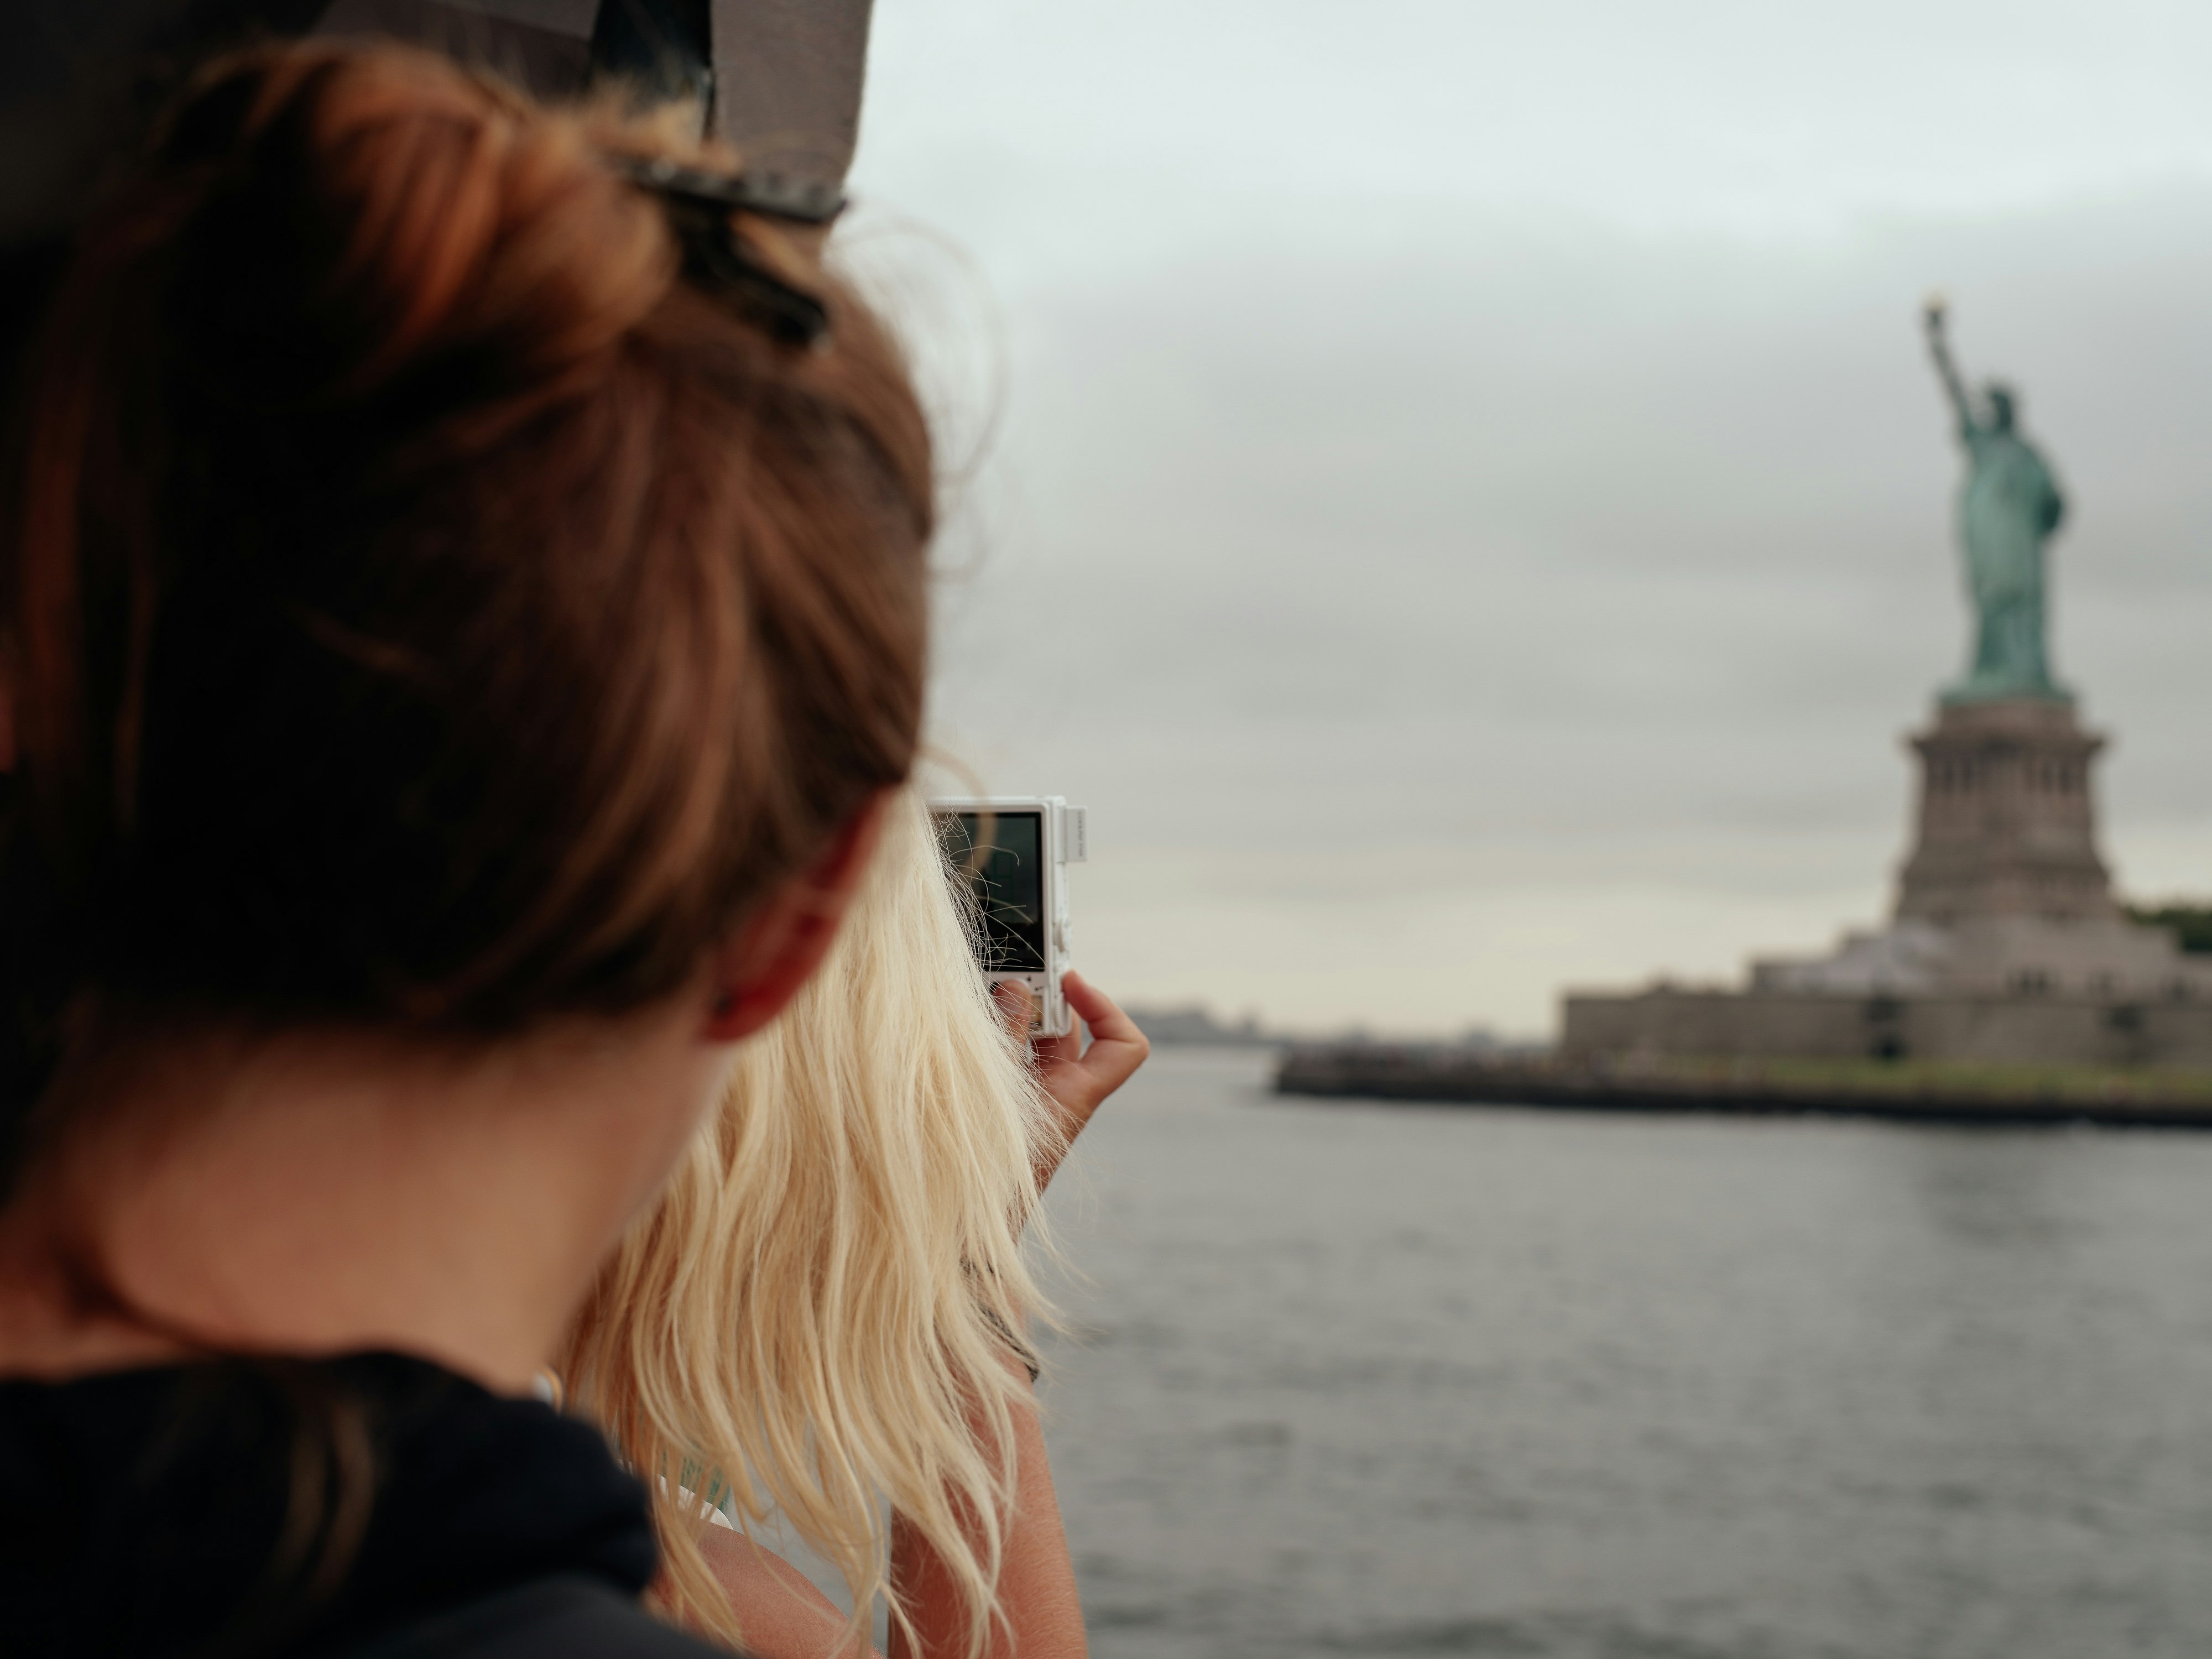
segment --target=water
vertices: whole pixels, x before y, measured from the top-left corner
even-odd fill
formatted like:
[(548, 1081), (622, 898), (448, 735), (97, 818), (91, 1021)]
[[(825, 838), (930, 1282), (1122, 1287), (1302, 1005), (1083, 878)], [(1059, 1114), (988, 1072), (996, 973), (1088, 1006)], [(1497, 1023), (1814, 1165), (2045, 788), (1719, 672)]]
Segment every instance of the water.
[(1051, 1353), (1054, 1458), (1099, 1659), (1367, 1655), (1650, 1659), (2086, 1659), (2201, 1654), (2212, 1646), (2212, 1138), (1324, 1104), (1270, 1097), (1257, 1057), (1169, 1049), (1105, 1109), (1083, 1139), (1054, 1212), (1080, 1279), (1065, 1295), (1079, 1329)]

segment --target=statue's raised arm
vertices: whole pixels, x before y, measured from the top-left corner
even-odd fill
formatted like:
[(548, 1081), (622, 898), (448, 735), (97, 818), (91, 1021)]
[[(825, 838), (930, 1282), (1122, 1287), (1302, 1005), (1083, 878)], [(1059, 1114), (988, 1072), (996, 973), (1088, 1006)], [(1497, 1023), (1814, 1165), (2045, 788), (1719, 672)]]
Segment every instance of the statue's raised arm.
[(1929, 297), (1923, 308), (1923, 322), (1929, 353), (1945, 391), (1955, 414), (1962, 437), (1972, 432), (1978, 424), (1967, 391), (1951, 356), (1946, 335), (1947, 307), (1941, 295)]

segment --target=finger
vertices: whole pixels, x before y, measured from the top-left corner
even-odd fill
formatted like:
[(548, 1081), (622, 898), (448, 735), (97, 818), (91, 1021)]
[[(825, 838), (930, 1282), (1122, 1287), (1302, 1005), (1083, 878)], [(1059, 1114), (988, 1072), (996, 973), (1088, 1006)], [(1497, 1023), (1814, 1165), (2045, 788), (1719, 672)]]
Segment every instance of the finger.
[(1149, 1042), (1134, 1022), (1109, 996), (1072, 969), (1062, 976), (1062, 990), (1067, 1002), (1089, 1028), (1094, 1042), (1136, 1042), (1149, 1050)]
[(1071, 972), (1063, 981), (1064, 993), (1090, 1028), (1092, 1041), (1081, 1062), (1081, 1068), (1099, 1100), (1118, 1089), (1149, 1058), (1150, 1042), (1134, 1022), (1104, 993)]
[(1085, 1121), (1103, 1101), (1125, 1084), (1148, 1058), (1149, 1044), (1140, 1036), (1133, 1041), (1103, 1041), (1094, 1042), (1080, 1061), (1069, 1063), (1060, 1079), (1049, 1079), (1056, 1096), (1064, 1097), (1068, 1104), (1079, 1106), (1081, 1118)]

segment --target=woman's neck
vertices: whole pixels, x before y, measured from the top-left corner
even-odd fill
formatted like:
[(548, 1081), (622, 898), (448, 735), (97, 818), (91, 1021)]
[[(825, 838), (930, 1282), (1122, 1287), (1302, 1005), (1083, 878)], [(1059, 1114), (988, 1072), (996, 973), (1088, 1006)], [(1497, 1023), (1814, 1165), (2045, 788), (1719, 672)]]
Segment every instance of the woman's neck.
[(387, 1347), (428, 1357), (501, 1390), (520, 1391), (549, 1353), (620, 1229), (657, 1188), (719, 1091), (727, 1048), (700, 1042), (688, 1002), (615, 1022), (578, 1023), (495, 1046), (434, 1049), (359, 1034), (315, 1032), (248, 1038), (207, 1031), (96, 1045), (103, 1057), (64, 1074), (47, 1117), (70, 1127), (33, 1165), (0, 1224), (0, 1374), (67, 1375), (161, 1360), (199, 1349), (313, 1354)]

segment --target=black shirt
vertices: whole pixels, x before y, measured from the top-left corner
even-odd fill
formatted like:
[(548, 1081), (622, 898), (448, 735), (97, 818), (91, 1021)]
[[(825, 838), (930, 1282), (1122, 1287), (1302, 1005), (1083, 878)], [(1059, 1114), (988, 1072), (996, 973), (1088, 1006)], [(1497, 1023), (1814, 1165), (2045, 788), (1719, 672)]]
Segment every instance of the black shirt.
[(652, 1621), (636, 1604), (657, 1564), (643, 1487), (617, 1467), (597, 1431), (537, 1402), (500, 1397), (437, 1366), (395, 1354), (368, 1354), (316, 1362), (222, 1360), (94, 1376), (58, 1383), (0, 1382), (0, 1648), (13, 1659), (104, 1655), (359, 1655), (361, 1659), (480, 1659), (527, 1655), (532, 1659), (688, 1659), (720, 1651)]

